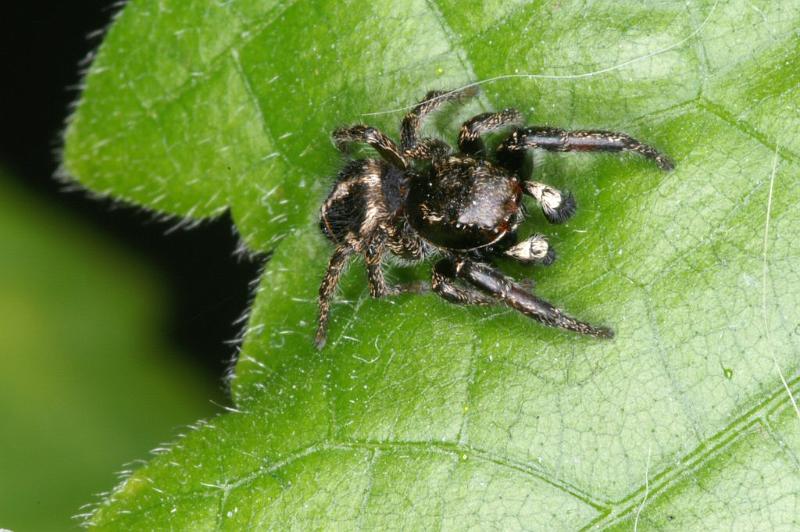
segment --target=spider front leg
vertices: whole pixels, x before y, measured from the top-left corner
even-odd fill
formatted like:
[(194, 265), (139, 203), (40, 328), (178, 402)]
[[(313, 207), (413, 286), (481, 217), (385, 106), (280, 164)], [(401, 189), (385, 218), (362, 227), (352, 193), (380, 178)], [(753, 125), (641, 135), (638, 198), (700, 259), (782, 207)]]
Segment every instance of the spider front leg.
[(404, 169), (408, 166), (406, 161), (403, 157), (394, 141), (379, 130), (373, 127), (365, 125), (357, 125), (344, 128), (340, 128), (335, 130), (332, 135), (335, 144), (337, 148), (344, 153), (348, 152), (348, 145), (354, 142), (358, 142), (367, 144), (376, 150), (382, 157), (385, 160), (396, 167)]
[(455, 265), (452, 259), (447, 258), (441, 260), (435, 264), (432, 276), (431, 287), (434, 292), (447, 301), (455, 304), (466, 305), (476, 305), (485, 306), (497, 304), (498, 301), (494, 298), (472, 288), (465, 289), (457, 286), (452, 282), (456, 277)]
[(522, 121), (522, 115), (515, 109), (508, 108), (500, 112), (484, 113), (476, 116), (465, 122), (461, 127), (458, 139), (458, 143), (460, 151), (465, 154), (475, 155), (485, 152), (485, 146), (481, 135), (512, 125), (520, 125)]
[(446, 91), (431, 91), (404, 117), (401, 127), (401, 144), (404, 151), (409, 150), (415, 147), (420, 139), (418, 138), (423, 121), (429, 114), (440, 108), (443, 104), (453, 101), (462, 101), (477, 94), (477, 87), (470, 87), (462, 90)]
[(456, 275), (478, 289), (511, 307), (525, 315), (546, 325), (602, 338), (613, 338), (613, 331), (605, 327), (599, 327), (574, 319), (549, 303), (535, 296), (518, 284), (510, 280), (487, 264), (477, 263), (464, 258), (455, 258), (452, 264), (452, 268)]
[(550, 151), (620, 152), (625, 151), (634, 152), (654, 161), (663, 170), (672, 170), (674, 166), (673, 162), (665, 155), (654, 148), (635, 139), (623, 133), (600, 130), (581, 130), (569, 131), (561, 129), (548, 127), (527, 127), (515, 131), (498, 147), (498, 159), (506, 165), (515, 168), (520, 168), (524, 158), (524, 152), (529, 149), (540, 148)]

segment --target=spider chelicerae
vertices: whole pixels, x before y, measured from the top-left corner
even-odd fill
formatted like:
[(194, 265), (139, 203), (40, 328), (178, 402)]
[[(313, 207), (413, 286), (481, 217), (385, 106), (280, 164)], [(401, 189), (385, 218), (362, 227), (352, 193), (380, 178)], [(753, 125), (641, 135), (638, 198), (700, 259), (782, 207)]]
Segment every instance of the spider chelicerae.
[[(419, 284), (388, 286), (381, 266), (387, 253), (415, 262), (431, 256), (440, 257), (433, 268), (430, 288), (447, 301), (458, 304), (479, 305), (504, 304), (544, 324), (602, 338), (612, 338), (614, 331), (577, 320), (532, 293), (529, 285), (521, 284), (503, 275), (492, 264), (494, 257), (507, 256), (524, 263), (550, 264), (555, 255), (547, 240), (538, 234), (520, 241), (516, 232), (524, 216), (523, 195), (531, 196), (541, 207), (545, 217), (551, 224), (565, 221), (576, 211), (573, 196), (530, 178), (530, 166), (525, 164), (527, 150), (538, 148), (551, 151), (635, 152), (656, 162), (661, 169), (670, 170), (674, 165), (665, 155), (623, 133), (597, 130), (567, 131), (550, 127), (533, 126), (523, 127), (521, 114), (515, 109), (480, 114), (467, 120), (460, 128), (457, 153), (444, 141), (419, 135), (424, 119), (447, 102), (463, 101), (477, 92), (474, 88), (453, 91), (432, 91), (402, 119), (400, 146), (378, 129), (362, 124), (334, 130), (333, 139), (337, 148), (346, 153), (351, 143), (363, 143), (372, 147), (381, 157), (349, 161), (338, 176), (321, 209), (320, 228), (335, 246), (319, 291), (319, 319), (315, 342), (319, 349), (324, 346), (332, 296), (348, 260), (357, 253), (364, 256), (370, 293), (374, 298), (421, 289)], [(500, 142), (492, 158), (487, 152), (481, 135), (510, 126), (510, 134)]]

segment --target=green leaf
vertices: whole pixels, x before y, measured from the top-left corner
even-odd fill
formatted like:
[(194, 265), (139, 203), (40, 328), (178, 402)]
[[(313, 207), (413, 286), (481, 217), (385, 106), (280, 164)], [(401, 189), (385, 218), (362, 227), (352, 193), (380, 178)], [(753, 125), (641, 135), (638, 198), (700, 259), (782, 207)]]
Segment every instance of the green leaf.
[(4, 170), (0, 169), (0, 404), (2, 408), (0, 436), (0, 527), (16, 530), (66, 530), (77, 526), (72, 517), (97, 493), (110, 489), (124, 463), (147, 457), (148, 449), (175, 435), (179, 428), (212, 411), (208, 399), (212, 389), (193, 368), (177, 362), (173, 347), (165, 345), (160, 321), (166, 312), (154, 276), (133, 257), (121, 251), (67, 215), (15, 188)]
[[(128, 3), (109, 33), (87, 76), (85, 91), (67, 134), (65, 168), (89, 188), (169, 214), (201, 220), (229, 209), (248, 248), (273, 253), (257, 291), (232, 385), (238, 411), (217, 418), (132, 475), (90, 518), (100, 528), (462, 528), (471, 524), (500, 528), (661, 527), (798, 527), (800, 416), (792, 398), (799, 393), (800, 280), (798, 236), (800, 185), (799, 7), (795, 1), (459, 2), (452, 0), (352, 3), (327, 1), (143, 2)], [(404, 111), (429, 89), (459, 87), (479, 79), (484, 92), (477, 102), (434, 121), (437, 133), (452, 141), (458, 122), (482, 110), (519, 107), (530, 123), (621, 130), (657, 146), (676, 159), (677, 169), (668, 175), (632, 155), (536, 154), (538, 178), (574, 191), (580, 211), (566, 226), (550, 227), (535, 213), (524, 229), (550, 234), (561, 259), (549, 269), (506, 268), (516, 276), (535, 276), (538, 293), (585, 320), (612, 325), (618, 337), (607, 342), (547, 329), (504, 308), (458, 308), (429, 295), (371, 300), (359, 264), (347, 274), (324, 351), (312, 349), (316, 291), (331, 249), (315, 228), (317, 210), (341, 161), (327, 138), (333, 127), (364, 120), (394, 135)], [(424, 268), (390, 270), (394, 279), (426, 276)]]

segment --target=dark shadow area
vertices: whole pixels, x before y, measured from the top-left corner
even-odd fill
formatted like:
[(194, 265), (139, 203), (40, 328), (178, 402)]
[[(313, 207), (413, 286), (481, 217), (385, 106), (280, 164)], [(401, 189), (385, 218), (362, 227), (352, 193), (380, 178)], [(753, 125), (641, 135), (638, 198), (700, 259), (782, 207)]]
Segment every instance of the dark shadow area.
[(140, 209), (112, 206), (110, 202), (93, 200), (78, 192), (64, 192), (64, 185), (54, 179), (61, 132), (72, 102), (78, 97), (81, 63), (101, 42), (102, 32), (118, 9), (110, 1), (82, 0), (78, 2), (8, 2), (0, 10), (0, 59), (2, 66), (2, 82), (0, 86), (0, 162), (32, 193), (89, 224), (153, 266), (170, 292), (166, 294), (170, 319), (165, 334), (178, 345), (178, 351), (191, 357), (193, 363), (207, 368), (211, 378), (219, 382), (235, 348), (225, 342), (235, 338), (241, 327), (236, 321), (247, 308), (250, 290), (249, 283), (256, 278), (260, 269), (260, 262), (234, 256), (237, 242), (228, 215), (190, 230), (179, 230), (167, 233), (173, 224), (154, 221), (152, 216)]

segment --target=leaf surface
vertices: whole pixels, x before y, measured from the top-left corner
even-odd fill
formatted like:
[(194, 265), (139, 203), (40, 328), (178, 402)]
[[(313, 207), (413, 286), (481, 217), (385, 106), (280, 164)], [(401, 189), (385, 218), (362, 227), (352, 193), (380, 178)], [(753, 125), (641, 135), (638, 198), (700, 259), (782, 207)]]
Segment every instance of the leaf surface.
[[(86, 76), (86, 88), (67, 134), (65, 169), (91, 189), (192, 221), (229, 209), (250, 250), (273, 253), (256, 293), (232, 386), (238, 411), (217, 418), (135, 473), (99, 507), (91, 521), (102, 527), (152, 527), (459, 528), (472, 524), (501, 528), (649, 527), (798, 526), (800, 499), (800, 414), (797, 410), (800, 278), (797, 262), (800, 138), (798, 35), (800, 8), (792, 1), (535, 2), (409, 1), (402, 11), (390, 2), (348, 3), (327, 1), (198, 3), (143, 0), (126, 5)], [(506, 268), (517, 277), (533, 276), (540, 294), (583, 319), (613, 326), (618, 337), (609, 343), (544, 328), (508, 310), (453, 307), (431, 295), (369, 300), (361, 265), (350, 269), (334, 311), (327, 348), (314, 352), (315, 293), (331, 249), (315, 229), (317, 209), (341, 163), (327, 136), (336, 125), (366, 121), (395, 135), (404, 111), (431, 88), (454, 88), (478, 80), (484, 89), (478, 101), (434, 120), (430, 130), (451, 141), (460, 121), (480, 111), (518, 106), (530, 123), (621, 130), (660, 147), (677, 161), (669, 175), (630, 155), (536, 154), (537, 178), (574, 192), (580, 208), (571, 222), (555, 228), (533, 213), (524, 230), (546, 232), (560, 255), (549, 269)], [(393, 279), (424, 278), (423, 268), (389, 270)]]

